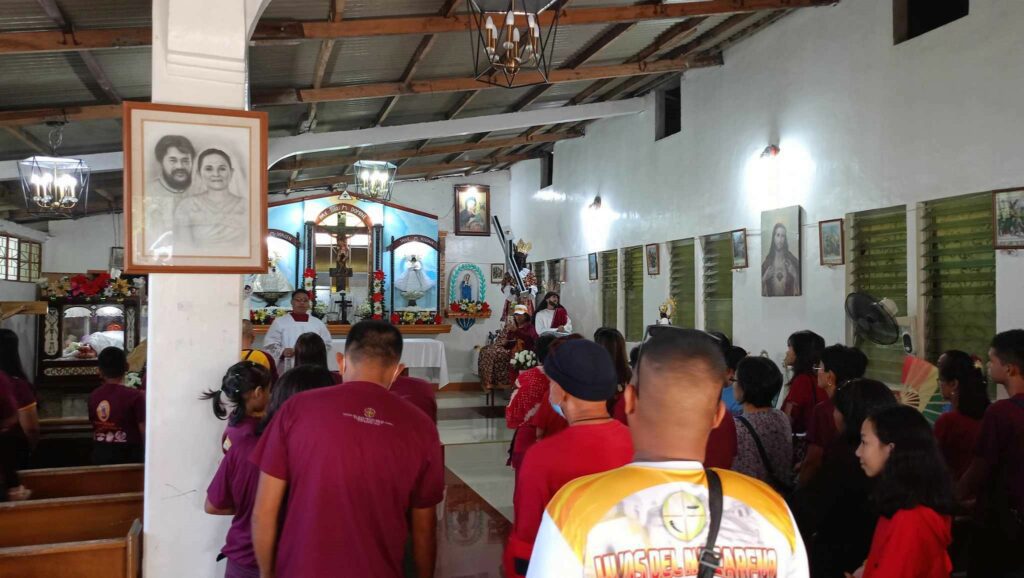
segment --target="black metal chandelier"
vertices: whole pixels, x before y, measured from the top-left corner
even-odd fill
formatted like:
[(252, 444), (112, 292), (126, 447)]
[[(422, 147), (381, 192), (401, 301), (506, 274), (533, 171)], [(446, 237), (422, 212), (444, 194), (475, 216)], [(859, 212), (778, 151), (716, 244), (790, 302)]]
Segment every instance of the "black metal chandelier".
[[(467, 0), (471, 18), (471, 31), (476, 79), (487, 84), (511, 88), (548, 83), (559, 19), (559, 0)], [(542, 21), (549, 21), (546, 30), (541, 27)]]

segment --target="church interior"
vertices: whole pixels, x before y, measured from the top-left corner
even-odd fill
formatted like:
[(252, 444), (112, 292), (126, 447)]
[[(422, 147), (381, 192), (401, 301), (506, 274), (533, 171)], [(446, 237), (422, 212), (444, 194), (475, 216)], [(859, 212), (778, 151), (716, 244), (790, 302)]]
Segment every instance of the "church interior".
[[(527, 575), (507, 560), (517, 512), (515, 454), (523, 434), (510, 417), (523, 372), (543, 362), (530, 353), (546, 334), (594, 339), (601, 328), (614, 328), (628, 353), (664, 325), (714, 332), (792, 377), (792, 335), (810, 329), (826, 343), (855, 347), (868, 359), (865, 377), (884, 383), (932, 424), (951, 409), (936, 368), (944, 351), (963, 350), (987, 363), (993, 336), (1024, 327), (1024, 177), (1017, 147), (1024, 132), (1024, 2), (1013, 0), (199, 0), (1, 0), (0, 28), (0, 333), (0, 358), (18, 358), (31, 389), (31, 450), (18, 455), (20, 480), (0, 506), (0, 575), (24, 577), (274, 576), (273, 572), (235, 574), (221, 552), (233, 518), (211, 515), (208, 489), (232, 443), (203, 392), (230, 399), (225, 371), (253, 351), (266, 357), (273, 377), (295, 370), (299, 335), (320, 334), (329, 371), (340, 381), (357, 357), (345, 357), (347, 337), (361, 321), (382, 321), (401, 332), (401, 374), (428, 383), (443, 460), (444, 495), (435, 512), (437, 578), (494, 578)], [(126, 354), (122, 385), (138, 396), (136, 434), (102, 429), (112, 406), (94, 395), (109, 382), (102, 353), (110, 348)], [(140, 436), (138, 459), (97, 466), (95, 445)], [(1015, 399), (1014, 389), (990, 379), (989, 400)], [(945, 576), (970, 576), (955, 552)]]

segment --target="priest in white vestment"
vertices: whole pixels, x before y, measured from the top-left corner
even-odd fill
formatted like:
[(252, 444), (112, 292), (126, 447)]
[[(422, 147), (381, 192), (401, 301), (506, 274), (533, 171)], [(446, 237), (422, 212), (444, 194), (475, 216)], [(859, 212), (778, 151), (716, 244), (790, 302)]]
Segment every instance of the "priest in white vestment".
[(293, 367), (294, 363), (294, 346), (299, 336), (308, 332), (316, 333), (323, 339), (329, 354), (332, 343), (332, 337), (327, 327), (320, 319), (309, 315), (311, 304), (309, 294), (303, 290), (298, 290), (293, 293), (291, 302), (293, 310), (288, 314), (277, 318), (268, 329), (262, 346), (262, 350), (273, 356), (282, 373)]
[(534, 316), (535, 329), (538, 335), (548, 332), (561, 333), (567, 334), (572, 333), (572, 325), (566, 310), (560, 303), (560, 295), (556, 292), (550, 292), (546, 294)]

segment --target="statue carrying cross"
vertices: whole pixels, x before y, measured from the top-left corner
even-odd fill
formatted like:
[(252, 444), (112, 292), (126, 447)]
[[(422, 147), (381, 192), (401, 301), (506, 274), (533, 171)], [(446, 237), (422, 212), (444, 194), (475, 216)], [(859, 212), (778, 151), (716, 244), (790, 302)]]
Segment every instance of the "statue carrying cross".
[(347, 279), (352, 277), (353, 270), (346, 266), (352, 256), (348, 241), (353, 234), (366, 234), (366, 226), (346, 226), (346, 213), (339, 213), (337, 226), (320, 225), (318, 229), (336, 236), (337, 241), (336, 250), (335, 267), (328, 271), (334, 283), (337, 292), (344, 293), (348, 285)]

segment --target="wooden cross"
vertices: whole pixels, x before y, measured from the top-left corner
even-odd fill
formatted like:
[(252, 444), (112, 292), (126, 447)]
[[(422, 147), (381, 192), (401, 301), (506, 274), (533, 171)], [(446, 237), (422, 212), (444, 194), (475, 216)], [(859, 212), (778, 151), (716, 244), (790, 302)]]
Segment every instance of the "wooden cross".
[(345, 293), (343, 290), (340, 294), (340, 300), (338, 301), (341, 311), (341, 317), (340, 322), (345, 325), (351, 324), (347, 316), (347, 312), (348, 308), (353, 304), (352, 301), (346, 299)]

